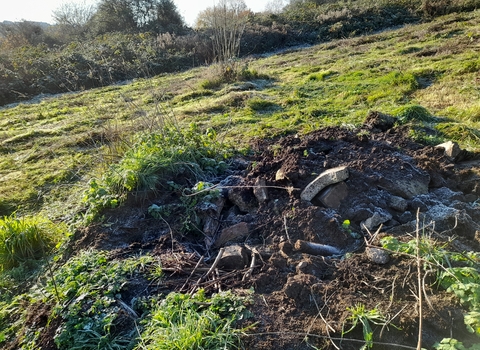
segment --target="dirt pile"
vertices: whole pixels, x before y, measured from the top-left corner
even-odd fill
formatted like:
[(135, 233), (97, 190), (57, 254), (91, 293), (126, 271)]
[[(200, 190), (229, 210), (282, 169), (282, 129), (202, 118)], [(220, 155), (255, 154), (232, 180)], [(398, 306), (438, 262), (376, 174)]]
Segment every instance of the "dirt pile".
[[(217, 195), (197, 204), (195, 210), (203, 235), (181, 237), (177, 232), (179, 215), (173, 214), (163, 220), (153, 219), (147, 212), (152, 203), (178, 205), (178, 196), (174, 191), (141, 200), (131, 199), (124, 207), (106, 214), (110, 226), (91, 227), (79, 234), (76, 249), (92, 246), (113, 251), (112, 255), (121, 256), (143, 249), (162, 256), (165, 269), (172, 272), (161, 288), (148, 292), (161, 293), (176, 290), (191, 290), (200, 287), (187, 278), (202, 254), (205, 262), (197, 266), (211, 267), (220, 250), (224, 256), (217, 261), (221, 272), (216, 282), (200, 285), (211, 292), (221, 289), (254, 287), (255, 291), (252, 322), (258, 322), (252, 335), (245, 336), (245, 348), (270, 349), (308, 349), (311, 344), (324, 349), (338, 347), (343, 325), (349, 314), (347, 308), (362, 304), (368, 310), (376, 308), (392, 318), (388, 329), (375, 329), (375, 348), (394, 348), (393, 344), (415, 347), (418, 317), (415, 265), (411, 260), (391, 256), (373, 248), (365, 249), (365, 238), (373, 245), (378, 243), (378, 238), (388, 234), (401, 238), (414, 234), (418, 219), (424, 232), (460, 251), (480, 249), (479, 232), (480, 213), (477, 203), (480, 193), (479, 165), (472, 155), (465, 152), (449, 153), (448, 146), (437, 147), (421, 145), (409, 139), (407, 128), (393, 127), (395, 120), (379, 113), (371, 113), (362, 129), (325, 128), (304, 136), (290, 135), (274, 141), (260, 140), (253, 145), (255, 156), (235, 160), (225, 177), (212, 182)], [(424, 348), (446, 337), (461, 339), (466, 344), (474, 337), (465, 331), (461, 306), (449, 294), (431, 289), (426, 282), (424, 293), (430, 297), (424, 311)], [(341, 345), (342, 349), (358, 349), (362, 343), (361, 326), (346, 335)], [(316, 187), (306, 198), (304, 190), (309, 187)]]

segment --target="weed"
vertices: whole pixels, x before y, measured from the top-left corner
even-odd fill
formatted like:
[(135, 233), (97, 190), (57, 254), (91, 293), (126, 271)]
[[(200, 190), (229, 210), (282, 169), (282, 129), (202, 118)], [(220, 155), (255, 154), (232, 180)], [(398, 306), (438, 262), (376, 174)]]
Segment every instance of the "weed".
[[(464, 321), (468, 331), (480, 335), (480, 278), (478, 262), (478, 253), (454, 253), (445, 249), (445, 245), (439, 245), (434, 242), (428, 237), (422, 237), (419, 244), (416, 240), (411, 240), (407, 242), (400, 242), (395, 238), (389, 236), (382, 238), (381, 242), (384, 248), (395, 251), (411, 255), (415, 254), (418, 246), (420, 256), (424, 262), (423, 268), (430, 271), (435, 270), (437, 275), (436, 282), (438, 286), (453, 294), (468, 308), (468, 312), (464, 316)], [(447, 338), (435, 346), (436, 349), (466, 349), (461, 342), (454, 339)], [(479, 345), (475, 345), (470, 349), (477, 349)], [(453, 263), (461, 266), (452, 266)]]
[(211, 298), (207, 298), (202, 290), (193, 296), (177, 293), (170, 293), (152, 313), (149, 319), (144, 322), (140, 345), (135, 349), (153, 349), (157, 350), (186, 349), (234, 349), (239, 347), (240, 337), (244, 330), (235, 328), (236, 322), (246, 316), (245, 309), (245, 303), (249, 300), (236, 296), (230, 292), (216, 294)]
[(56, 292), (52, 280), (48, 281), (46, 288), (47, 293), (52, 294), (58, 292), (61, 299), (54, 312), (54, 317), (60, 317), (65, 321), (55, 337), (55, 343), (59, 348), (72, 349), (127, 349), (133, 346), (136, 329), (132, 325), (121, 330), (116, 329), (116, 325), (126, 320), (122, 319), (125, 312), (120, 302), (122, 289), (127, 282), (129, 277), (145, 273), (151, 274), (154, 278), (159, 276), (158, 264), (152, 257), (148, 256), (135, 257), (121, 261), (109, 261), (106, 253), (92, 250), (82, 252), (76, 257), (72, 258), (56, 272), (55, 278), (58, 288)]
[(373, 331), (370, 324), (380, 325), (385, 326), (389, 321), (381, 314), (379, 310), (375, 308), (371, 310), (366, 310), (364, 304), (358, 304), (354, 306), (346, 309), (352, 314), (346, 319), (353, 324), (348, 330), (344, 331), (342, 326), (342, 337), (346, 334), (350, 332), (360, 323), (362, 326), (363, 336), (366, 343), (361, 349), (369, 349), (373, 347)]

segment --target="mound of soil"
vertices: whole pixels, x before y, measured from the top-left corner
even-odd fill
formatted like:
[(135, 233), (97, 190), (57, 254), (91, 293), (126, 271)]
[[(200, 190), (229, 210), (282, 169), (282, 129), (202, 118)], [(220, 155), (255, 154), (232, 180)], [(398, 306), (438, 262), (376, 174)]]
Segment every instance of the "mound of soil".
[[(449, 250), (479, 250), (480, 212), (476, 204), (480, 194), (479, 163), (466, 151), (450, 156), (444, 147), (425, 146), (409, 139), (407, 128), (395, 127), (387, 115), (371, 113), (361, 131), (330, 127), (303, 136), (291, 135), (272, 141), (259, 140), (253, 146), (253, 156), (236, 159), (225, 176), (213, 181), (220, 193), (218, 198), (197, 204), (195, 209), (203, 234), (182, 236), (179, 232), (181, 214), (175, 212), (162, 220), (151, 217), (147, 210), (152, 204), (173, 206), (179, 203), (179, 193), (166, 191), (149, 197), (132, 197), (120, 208), (105, 214), (108, 225), (92, 226), (78, 234), (73, 251), (90, 247), (112, 251), (112, 256), (120, 257), (144, 251), (160, 256), (168, 276), (160, 286), (125, 286), (126, 301), (142, 293), (167, 293), (171, 291), (193, 291), (200, 287), (210, 291), (254, 288), (255, 292), (251, 311), (253, 315), (244, 325), (256, 323), (244, 338), (244, 346), (248, 349), (310, 349), (312, 345), (324, 349), (358, 349), (364, 343), (361, 326), (342, 336), (342, 327), (350, 328), (348, 309), (363, 304), (366, 310), (379, 309), (391, 321), (388, 326), (374, 328), (375, 349), (391, 349), (400, 346), (416, 348), (418, 336), (418, 316), (416, 260), (392, 255), (365, 246), (378, 244), (379, 238), (389, 234), (405, 240), (414, 237), (418, 218), (423, 233), (449, 244)], [(426, 300), (423, 306), (423, 347), (428, 348), (445, 337), (452, 337), (463, 341), (465, 345), (477, 339), (465, 330), (462, 306), (449, 294), (431, 286), (434, 276), (427, 276), (423, 290)], [(309, 200), (303, 199), (303, 190), (327, 173), (346, 172), (348, 177), (330, 181)], [(217, 272), (204, 276), (216, 260)]]

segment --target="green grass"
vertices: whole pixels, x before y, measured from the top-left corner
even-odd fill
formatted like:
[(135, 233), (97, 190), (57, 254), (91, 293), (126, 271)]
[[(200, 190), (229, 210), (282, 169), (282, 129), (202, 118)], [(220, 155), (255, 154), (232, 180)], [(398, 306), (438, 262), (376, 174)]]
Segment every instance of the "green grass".
[[(177, 118), (179, 129), (187, 129), (190, 123), (195, 122), (202, 132), (212, 127), (223, 141), (234, 140), (239, 148), (244, 148), (252, 137), (271, 137), (292, 133), (305, 133), (327, 125), (360, 125), (370, 109), (395, 114), (409, 106), (417, 106), (425, 116), (401, 116), (403, 122), (428, 123), (446, 138), (459, 142), (461, 146), (473, 150), (479, 150), (480, 115), (478, 81), (479, 62), (475, 44), (480, 38), (480, 15), (476, 12), (453, 14), (425, 24), (406, 26), (400, 29), (362, 37), (339, 40), (284, 54), (260, 59), (234, 63), (232, 80), (226, 79), (222, 67), (198, 68), (182, 73), (137, 80), (130, 83), (45, 99), (40, 102), (1, 109), (0, 128), (0, 214), (7, 215), (14, 211), (27, 212), (59, 207), (58, 203), (66, 203), (65, 208), (76, 211), (78, 198), (88, 187), (88, 180), (109, 167), (110, 163), (120, 159), (137, 132), (152, 131), (158, 116), (166, 109)], [(237, 80), (251, 80), (258, 87), (253, 91), (231, 91)], [(65, 209), (48, 213), (59, 218), (69, 215)], [(222, 83), (205, 90), (204, 82), (217, 80)]]
[(202, 349), (237, 349), (240, 344), (240, 336), (243, 331), (235, 328), (235, 323), (245, 316), (246, 298), (236, 296), (230, 292), (215, 295), (211, 298), (206, 297), (202, 290), (193, 296), (177, 293), (172, 293), (155, 308), (146, 323), (140, 337), (141, 341), (135, 349), (141, 350)]
[(18, 218), (14, 216), (0, 218), (0, 271), (7, 270), (17, 267), (31, 260), (38, 260), (50, 254), (55, 246), (65, 240), (67, 230), (63, 225), (54, 223), (40, 216)]

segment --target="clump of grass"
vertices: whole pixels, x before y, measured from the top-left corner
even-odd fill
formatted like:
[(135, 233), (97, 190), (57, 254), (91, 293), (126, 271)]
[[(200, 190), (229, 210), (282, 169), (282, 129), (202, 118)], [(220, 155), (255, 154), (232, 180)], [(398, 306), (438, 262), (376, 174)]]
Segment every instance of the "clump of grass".
[(22, 217), (21, 218), (14, 216), (6, 217), (0, 220), (0, 270), (7, 270), (18, 266), (30, 260), (37, 260), (42, 258), (49, 254), (55, 246), (63, 240), (66, 236), (66, 228), (61, 225), (55, 224), (47, 219), (40, 216)]
[(267, 100), (259, 97), (255, 97), (249, 100), (248, 99), (247, 104), (249, 108), (255, 111), (261, 111), (271, 109), (278, 107), (278, 105), (272, 101)]
[(419, 105), (406, 105), (398, 108), (399, 109), (394, 110), (393, 114), (397, 117), (400, 123), (403, 124), (410, 122), (434, 122), (438, 120), (425, 108)]
[(367, 310), (363, 304), (358, 304), (352, 307), (348, 307), (346, 310), (350, 312), (350, 316), (346, 320), (352, 323), (352, 327), (345, 331), (342, 328), (342, 336), (356, 328), (358, 324), (362, 324), (362, 328), (365, 344), (361, 349), (371, 349), (373, 346), (373, 331), (370, 324), (385, 326), (388, 322), (388, 321), (377, 308), (371, 310)]
[(216, 140), (217, 135), (214, 129), (201, 130), (197, 124), (191, 123), (187, 129), (182, 129), (174, 123), (167, 123), (160, 131), (138, 135), (136, 140), (118, 163), (111, 165), (101, 179), (90, 181), (89, 188), (84, 195), (84, 202), (87, 206), (86, 221), (89, 222), (95, 218), (103, 208), (116, 207), (128, 191), (155, 191), (162, 182), (168, 178), (181, 175), (196, 181), (204, 180), (222, 172), (227, 169), (226, 159), (230, 154), (229, 149)]
[(240, 347), (240, 336), (244, 330), (235, 328), (236, 322), (245, 316), (245, 299), (237, 296), (230, 292), (216, 294), (211, 298), (207, 298), (202, 290), (193, 296), (177, 293), (172, 293), (153, 311), (149, 320), (145, 322), (140, 344), (135, 349), (147, 350), (152, 349), (159, 350), (182, 349), (235, 349)]

